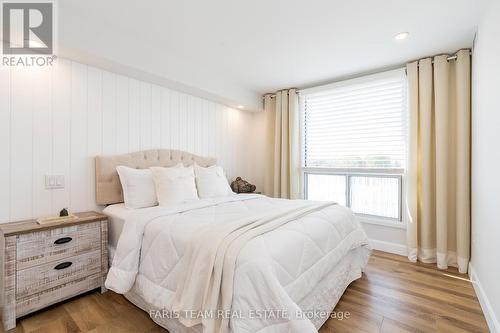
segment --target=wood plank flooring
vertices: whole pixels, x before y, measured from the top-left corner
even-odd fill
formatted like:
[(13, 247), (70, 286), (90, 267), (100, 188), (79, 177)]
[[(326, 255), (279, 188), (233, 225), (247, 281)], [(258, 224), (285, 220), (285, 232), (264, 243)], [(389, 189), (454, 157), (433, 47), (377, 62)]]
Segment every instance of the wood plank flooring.
[(438, 270), (434, 264), (411, 263), (404, 257), (377, 251), (374, 251), (363, 277), (350, 285), (336, 307), (335, 311), (344, 311), (352, 313), (349, 320), (335, 320), (331, 319), (320, 329), (320, 333), (365, 332), (380, 332), (385, 333), (402, 332), (489, 332), (486, 322), (471, 283), (466, 275), (460, 275), (455, 267), (447, 270)]
[[(485, 320), (471, 284), (466, 276), (458, 274), (457, 269), (437, 270), (434, 265), (408, 263), (405, 257), (374, 251), (364, 276), (350, 285), (336, 307), (335, 311), (349, 312), (349, 318), (328, 320), (319, 333), (368, 332), (398, 333), (414, 332), (489, 332)], [(142, 333), (168, 332), (152, 321), (147, 314), (130, 303), (122, 296), (109, 291), (104, 294), (93, 292), (54, 306), (18, 320), (17, 328), (7, 332), (40, 333), (89, 332), (96, 333), (107, 332)]]

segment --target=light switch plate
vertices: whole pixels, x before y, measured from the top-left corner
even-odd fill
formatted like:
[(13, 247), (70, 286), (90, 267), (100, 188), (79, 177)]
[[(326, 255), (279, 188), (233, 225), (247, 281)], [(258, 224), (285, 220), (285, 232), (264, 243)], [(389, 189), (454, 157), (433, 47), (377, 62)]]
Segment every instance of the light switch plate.
[(45, 178), (45, 188), (48, 189), (61, 189), (65, 187), (65, 179), (64, 175), (46, 175)]

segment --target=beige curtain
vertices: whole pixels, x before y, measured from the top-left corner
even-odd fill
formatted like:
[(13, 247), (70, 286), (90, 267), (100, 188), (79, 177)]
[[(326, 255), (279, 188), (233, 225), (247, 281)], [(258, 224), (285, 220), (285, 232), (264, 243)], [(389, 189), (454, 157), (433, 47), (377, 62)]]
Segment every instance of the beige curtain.
[(470, 254), (470, 100), (471, 83), (470, 54), (469, 50), (461, 50), (457, 55), (457, 59), (448, 61), (446, 55), (423, 59), (407, 64), (409, 111), (409, 160), (407, 174), (407, 205), (409, 221), (407, 232), (408, 236), (409, 260), (414, 261), (418, 260), (428, 263), (437, 263), (438, 268), (445, 269), (449, 265), (458, 267), (461, 273), (466, 273)]
[(299, 124), (299, 115), (298, 96), (295, 89), (278, 91), (275, 96), (267, 95), (264, 98), (264, 109), (266, 116), (266, 161), (267, 166), (265, 171), (264, 188), (264, 194), (274, 197), (295, 199), (300, 197), (300, 163)]

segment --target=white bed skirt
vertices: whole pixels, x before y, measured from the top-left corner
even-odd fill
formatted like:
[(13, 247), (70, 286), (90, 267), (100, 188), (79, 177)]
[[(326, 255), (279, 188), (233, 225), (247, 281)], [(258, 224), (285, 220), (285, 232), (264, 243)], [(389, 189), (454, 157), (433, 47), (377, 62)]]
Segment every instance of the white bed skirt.
[[(314, 289), (307, 297), (297, 302), (300, 308), (304, 311), (318, 311), (331, 313), (346, 289), (350, 283), (362, 276), (362, 269), (366, 264), (369, 258), (370, 252), (365, 246), (351, 250)], [(153, 321), (173, 333), (202, 333), (202, 326), (198, 325), (191, 328), (186, 327), (180, 323), (177, 319), (157, 317), (152, 317)], [(135, 291), (136, 286), (134, 286), (131, 291), (123, 295), (135, 305), (148, 313), (152, 311), (162, 311), (145, 302)], [(328, 318), (324, 316), (311, 317), (311, 320), (318, 330), (325, 322)]]

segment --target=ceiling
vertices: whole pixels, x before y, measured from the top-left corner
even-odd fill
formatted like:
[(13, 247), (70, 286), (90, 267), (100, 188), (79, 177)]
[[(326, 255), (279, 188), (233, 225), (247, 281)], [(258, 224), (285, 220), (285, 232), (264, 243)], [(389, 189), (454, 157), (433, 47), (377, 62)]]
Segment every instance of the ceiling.
[[(143, 1), (121, 0), (60, 0), (59, 31), (62, 49), (74, 54), (86, 54), (90, 57), (100, 58), (198, 90), (226, 100), (228, 104), (244, 104), (249, 108), (260, 107), (260, 94), (288, 87), (307, 87), (363, 73), (401, 65), (410, 60), (439, 53), (449, 53), (465, 47), (471, 47), (479, 14), (478, 1), (474, 0), (257, 0), (197, 0), (157, 0)], [(402, 31), (410, 32), (409, 38), (403, 41), (396, 41), (393, 36)]]

